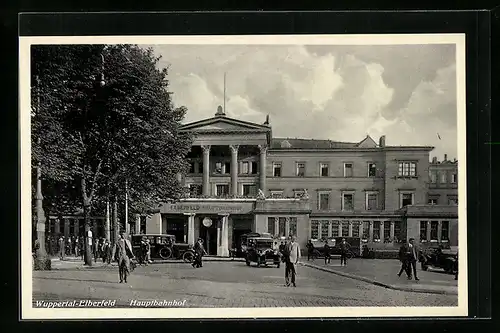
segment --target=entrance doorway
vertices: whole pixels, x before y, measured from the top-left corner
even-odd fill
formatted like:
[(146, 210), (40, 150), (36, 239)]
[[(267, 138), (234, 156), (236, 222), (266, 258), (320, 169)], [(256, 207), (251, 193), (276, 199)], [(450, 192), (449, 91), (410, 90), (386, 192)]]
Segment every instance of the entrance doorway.
[(203, 240), (205, 249), (208, 255), (217, 255), (217, 227), (216, 229), (217, 221), (213, 219), (212, 220), (212, 225), (209, 227), (205, 227), (201, 222), (200, 229), (200, 236)]

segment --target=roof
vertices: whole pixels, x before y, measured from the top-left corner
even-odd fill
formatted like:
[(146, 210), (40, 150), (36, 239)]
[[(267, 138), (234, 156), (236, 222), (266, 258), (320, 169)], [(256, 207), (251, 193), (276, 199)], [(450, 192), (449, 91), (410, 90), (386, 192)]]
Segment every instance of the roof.
[(343, 148), (355, 148), (358, 143), (346, 142), (341, 142), (329, 140), (311, 139), (289, 138), (273, 138), (271, 144), (271, 149), (282, 149), (280, 148), (289, 149), (320, 149)]

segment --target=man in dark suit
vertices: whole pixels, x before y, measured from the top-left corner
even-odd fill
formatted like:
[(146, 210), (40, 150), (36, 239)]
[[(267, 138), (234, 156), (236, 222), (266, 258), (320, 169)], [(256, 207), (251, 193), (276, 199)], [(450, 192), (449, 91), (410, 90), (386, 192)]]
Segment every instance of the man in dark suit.
[(401, 268), (398, 274), (397, 274), (399, 278), (404, 271), (409, 279), (410, 275), (411, 277), (411, 273), (409, 265), (408, 266), (409, 249), (406, 243), (403, 243), (400, 248), (399, 251), (399, 259), (401, 263)]
[(346, 238), (342, 238), (342, 240), (340, 244), (340, 251), (341, 255), (340, 256), (341, 262), (341, 266), (347, 266), (347, 255), (350, 248), (349, 242), (348, 244), (345, 239)]
[(195, 256), (192, 265), (193, 267), (198, 268), (202, 267), (203, 263), (202, 262), (203, 255), (207, 254), (206, 253), (206, 252), (203, 245), (203, 241), (200, 237), (196, 243), (195, 242), (194, 248)]
[(325, 265), (331, 261), (330, 248), (326, 239), (325, 242), (323, 249), (324, 253), (324, 257)]
[[(409, 246), (409, 259), (408, 259), (410, 267), (412, 268), (415, 281), (419, 281), (419, 279), (417, 276), (416, 264), (418, 260), (419, 256), (419, 251), (417, 247), (414, 243), (414, 238), (410, 238), (408, 248)], [(411, 279), (411, 272), (408, 278), (409, 279)]]
[(112, 257), (118, 261), (120, 283), (127, 283), (127, 277), (130, 273), (130, 259), (135, 259), (130, 241), (125, 236), (125, 231), (120, 231), (120, 237), (115, 244), (113, 248)]

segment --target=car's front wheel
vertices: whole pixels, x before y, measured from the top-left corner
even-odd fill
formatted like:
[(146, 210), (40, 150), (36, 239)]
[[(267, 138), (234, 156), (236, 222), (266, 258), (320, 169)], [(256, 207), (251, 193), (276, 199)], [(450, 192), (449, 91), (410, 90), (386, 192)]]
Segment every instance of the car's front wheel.
[(193, 262), (194, 258), (194, 253), (192, 251), (188, 251), (184, 253), (182, 257), (184, 262), (189, 263)]
[(172, 255), (172, 250), (170, 248), (166, 247), (159, 249), (159, 254), (160, 258), (165, 259), (163, 260), (169, 259)]

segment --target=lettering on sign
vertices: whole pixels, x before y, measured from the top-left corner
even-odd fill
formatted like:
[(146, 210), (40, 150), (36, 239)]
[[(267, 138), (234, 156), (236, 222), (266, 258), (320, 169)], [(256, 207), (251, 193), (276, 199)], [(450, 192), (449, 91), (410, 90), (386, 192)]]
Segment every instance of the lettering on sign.
[(193, 212), (200, 211), (206, 211), (219, 213), (220, 212), (240, 212), (244, 210), (244, 206), (222, 206), (206, 205), (202, 204), (198, 205), (199, 204), (183, 205), (179, 205), (175, 204), (177, 205), (170, 205), (168, 210), (177, 211)]

